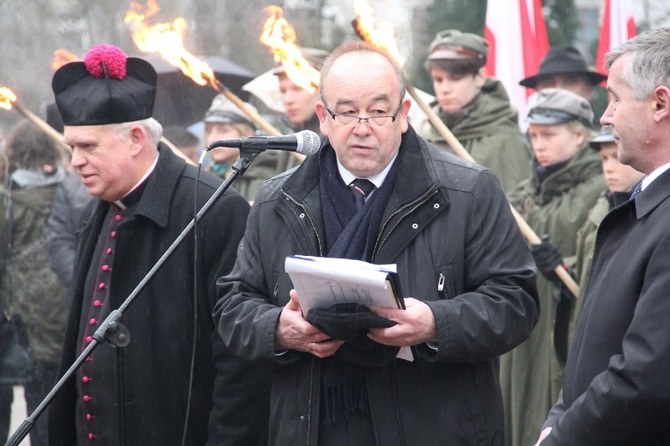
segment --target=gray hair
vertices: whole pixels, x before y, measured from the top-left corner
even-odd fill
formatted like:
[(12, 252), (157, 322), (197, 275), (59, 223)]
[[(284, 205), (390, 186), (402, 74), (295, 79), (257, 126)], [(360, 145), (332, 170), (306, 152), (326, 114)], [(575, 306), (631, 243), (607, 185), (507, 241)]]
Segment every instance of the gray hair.
[(327, 80), (331, 68), (334, 62), (340, 57), (348, 53), (357, 52), (367, 52), (378, 53), (388, 60), (392, 67), (399, 83), (399, 93), (401, 101), (405, 97), (406, 89), (405, 77), (402, 68), (391, 54), (384, 48), (362, 41), (349, 41), (341, 45), (337, 48), (327, 57), (321, 70), (320, 87), (321, 100), (324, 102)]
[(114, 132), (119, 139), (124, 139), (127, 135), (129, 130), (132, 125), (141, 125), (146, 130), (149, 141), (153, 146), (157, 146), (157, 145), (161, 138), (163, 129), (161, 124), (153, 118), (148, 118), (143, 120), (113, 124), (109, 124), (110, 131)]
[(607, 54), (605, 61), (605, 67), (609, 70), (612, 64), (621, 57), (628, 57), (627, 63), (622, 69), (622, 78), (632, 89), (633, 97), (637, 100), (647, 99), (657, 86), (663, 85), (670, 88), (670, 28), (659, 28), (642, 33), (629, 40)]

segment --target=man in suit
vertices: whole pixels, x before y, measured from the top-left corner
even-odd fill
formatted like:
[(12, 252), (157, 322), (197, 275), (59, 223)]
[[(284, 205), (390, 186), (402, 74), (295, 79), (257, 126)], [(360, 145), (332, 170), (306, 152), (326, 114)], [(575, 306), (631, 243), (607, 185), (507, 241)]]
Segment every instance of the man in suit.
[(562, 392), (544, 424), (540, 440), (540, 445), (637, 445), (670, 444), (670, 381), (666, 378), (670, 372), (670, 300), (667, 293), (670, 288), (670, 237), (667, 229), (670, 218), (670, 55), (670, 27), (642, 33), (612, 51), (605, 60), (609, 70), (608, 87), (611, 99), (600, 123), (610, 125), (618, 148), (618, 160), (646, 174), (634, 191), (630, 200), (612, 210), (602, 222), (598, 230), (595, 254), (580, 316), (566, 366)]

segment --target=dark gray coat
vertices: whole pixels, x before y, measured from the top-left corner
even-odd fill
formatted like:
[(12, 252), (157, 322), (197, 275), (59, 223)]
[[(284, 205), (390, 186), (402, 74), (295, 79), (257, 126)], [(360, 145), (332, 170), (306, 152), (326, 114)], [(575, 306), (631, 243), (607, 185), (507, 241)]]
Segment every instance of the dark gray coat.
[(566, 365), (563, 390), (559, 401), (552, 410), (545, 426), (554, 426), (551, 433), (541, 445), (670, 445), (670, 325), (668, 319), (670, 312), (670, 230), (670, 171), (666, 171), (649, 185), (634, 201), (629, 201), (611, 211), (602, 222), (598, 230), (593, 261), (583, 305)]
[[(415, 359), (412, 363), (398, 359), (384, 367), (368, 368), (370, 407), (379, 445), (473, 444), (503, 445), (502, 403), (498, 381), (498, 356), (525, 340), (538, 319), (538, 307), (532, 259), (515, 222), (500, 185), (491, 171), (460, 159), (420, 139), (411, 128), (403, 136), (397, 160), (398, 168), (395, 186), (382, 217), (382, 225), (373, 257), (375, 263), (397, 263), (404, 295), (425, 300), (434, 312), (439, 339), (437, 352), (425, 345), (412, 346)], [(281, 308), (288, 302), (292, 284), (283, 267), (287, 254), (322, 255), (324, 235), (319, 187), (319, 154), (308, 157), (299, 168), (268, 181), (260, 190), (249, 218), (247, 231), (239, 249), (237, 263), (231, 275), (219, 281), (222, 297), (217, 306), (222, 337), (233, 352), (274, 370), (270, 426), (270, 445), (315, 445), (318, 440), (320, 359), (295, 350), (277, 358), (274, 349), (274, 334)], [(439, 280), (444, 279), (444, 288), (438, 291)], [(321, 150), (332, 150), (327, 141)]]
[(61, 279), (68, 289), (71, 286), (74, 266), (74, 260), (77, 243), (77, 233), (82, 212), (87, 203), (92, 199), (78, 174), (71, 174), (58, 185), (53, 202), (53, 208), (48, 220), (49, 263), (52, 269)]
[[(180, 445), (185, 416), (193, 331), (193, 237), (191, 233), (170, 257), (125, 313), (122, 322), (131, 332), (131, 342), (125, 350), (125, 430), (127, 445)], [(216, 299), (215, 280), (232, 268), (238, 243), (243, 233), (249, 205), (239, 193), (228, 189), (198, 224), (198, 333), (187, 445), (262, 445), (266, 436), (268, 383), (263, 374), (230, 354), (216, 334), (212, 311)], [(132, 217), (123, 222), (118, 230), (111, 284), (113, 307), (118, 308), (192, 219), (196, 170), (161, 145), (159, 159)], [(76, 261), (71, 311), (61, 365), (61, 375), (79, 353), (82, 341), (77, 336), (83, 299), (91, 299), (84, 295), (85, 279), (109, 203), (95, 199), (84, 211)], [(75, 427), (75, 398), (80, 397), (73, 379), (67, 382), (50, 408), (50, 441), (52, 445), (86, 444)], [(222, 182), (213, 175), (202, 171), (199, 182), (197, 203), (199, 209)], [(110, 421), (101, 425), (113, 433), (117, 426)], [(112, 348), (105, 343), (97, 349)]]

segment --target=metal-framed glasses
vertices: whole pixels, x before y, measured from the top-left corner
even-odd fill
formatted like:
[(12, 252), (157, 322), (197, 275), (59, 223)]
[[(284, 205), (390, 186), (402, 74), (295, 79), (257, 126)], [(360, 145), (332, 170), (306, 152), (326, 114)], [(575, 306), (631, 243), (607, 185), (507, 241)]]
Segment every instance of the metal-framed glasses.
[(348, 127), (354, 127), (358, 125), (362, 122), (366, 122), (369, 126), (372, 124), (377, 127), (382, 127), (392, 122), (394, 122), (402, 106), (402, 100), (398, 107), (392, 115), (360, 117), (349, 114), (341, 114), (332, 112), (324, 101), (324, 106), (326, 110), (338, 125)]

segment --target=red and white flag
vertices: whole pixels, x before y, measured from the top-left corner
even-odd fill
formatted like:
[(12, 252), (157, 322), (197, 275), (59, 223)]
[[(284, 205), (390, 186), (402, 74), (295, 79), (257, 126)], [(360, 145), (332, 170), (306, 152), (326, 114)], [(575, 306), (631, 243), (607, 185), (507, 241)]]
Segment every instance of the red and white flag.
[[(596, 60), (596, 70), (604, 74), (608, 73), (606, 72), (604, 61), (606, 53), (622, 44), (636, 35), (636, 28), (631, 4), (629, 0), (604, 0), (602, 19), (599, 41)], [(602, 86), (606, 87), (606, 81), (603, 81)]]
[(527, 109), (527, 99), (533, 92), (518, 84), (522, 79), (537, 74), (541, 60), (549, 49), (549, 45), (544, 17), (542, 11), (541, 0), (488, 0), (487, 5), (485, 33), (485, 38), (489, 45), (489, 53), (486, 66), (488, 75), (501, 81), (509, 96), (512, 106), (518, 110), (520, 124), (524, 121)]

